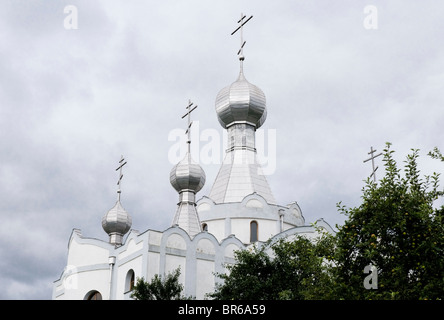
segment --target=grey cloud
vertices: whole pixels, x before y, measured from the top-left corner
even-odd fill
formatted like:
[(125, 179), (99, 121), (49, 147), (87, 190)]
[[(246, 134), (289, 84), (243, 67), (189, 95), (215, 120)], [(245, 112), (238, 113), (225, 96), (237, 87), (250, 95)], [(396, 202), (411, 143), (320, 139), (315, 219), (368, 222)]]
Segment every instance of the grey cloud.
[[(364, 5), (356, 2), (306, 1), (301, 2), (215, 1), (164, 2), (70, 1), (79, 11), (79, 30), (63, 29), (63, 4), (52, 1), (3, 1), (0, 6), (0, 122), (2, 135), (0, 141), (0, 216), (7, 221), (0, 226), (2, 285), (4, 299), (51, 298), (51, 282), (57, 279), (66, 263), (67, 244), (72, 228), (80, 228), (85, 236), (107, 239), (99, 221), (116, 200), (116, 164), (122, 153), (129, 160), (124, 173), (122, 203), (133, 219), (133, 228), (162, 230), (171, 224), (177, 201), (177, 194), (168, 181), (172, 165), (168, 160), (169, 131), (186, 126), (180, 118), (189, 98), (200, 105), (195, 114), (201, 129), (210, 128), (221, 131), (214, 110), (214, 100), (218, 91), (236, 79), (239, 69), (236, 53), (240, 39), (230, 35), (241, 11), (255, 16), (245, 31), (245, 73), (248, 80), (261, 88), (267, 97), (269, 114), (263, 128), (277, 129), (277, 172), (267, 178), (277, 201), (284, 204), (297, 200), (309, 224), (321, 217), (333, 225), (344, 220), (334, 205), (341, 200), (347, 205), (359, 205), (362, 182), (370, 173), (370, 167), (363, 162), (371, 145), (381, 151), (386, 141), (392, 141), (401, 163), (411, 147), (420, 148), (424, 153), (442, 143), (442, 89), (444, 61), (441, 56), (442, 5), (435, 2), (375, 1), (379, 14), (379, 30), (365, 30), (362, 25)], [(198, 197), (208, 194), (218, 170), (218, 164), (204, 165), (208, 181)], [(426, 162), (427, 169), (435, 166)]]

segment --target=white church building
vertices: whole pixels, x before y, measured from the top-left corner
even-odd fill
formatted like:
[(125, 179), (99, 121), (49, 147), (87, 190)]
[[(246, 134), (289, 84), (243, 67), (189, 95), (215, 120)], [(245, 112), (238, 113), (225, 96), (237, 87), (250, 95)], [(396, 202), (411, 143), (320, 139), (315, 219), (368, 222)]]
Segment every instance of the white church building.
[[(139, 232), (131, 229), (132, 219), (122, 206), (119, 185), (118, 199), (114, 207), (102, 217), (102, 227), (109, 236), (109, 242), (83, 236), (80, 230), (74, 229), (69, 239), (67, 264), (59, 279), (54, 282), (52, 299), (130, 299), (132, 287), (137, 279), (142, 277), (149, 282), (156, 274), (164, 276), (180, 266), (181, 274), (179, 280), (184, 286), (184, 295), (204, 299), (206, 294), (214, 291), (216, 283), (221, 280), (214, 275), (225, 272), (225, 265), (235, 263), (234, 252), (265, 241), (291, 237), (295, 235), (303, 235), (311, 238), (317, 235), (316, 228), (306, 223), (299, 205), (295, 202), (280, 206), (275, 199), (257, 158), (255, 139), (256, 130), (264, 124), (267, 114), (265, 95), (261, 89), (246, 80), (243, 70), (244, 57), (242, 51), (243, 41), (239, 53), (240, 70), (237, 80), (217, 93), (215, 107), (218, 120), (228, 137), (226, 154), (218, 174), (208, 195), (196, 200), (196, 194), (202, 189), (206, 179), (204, 171), (191, 157), (189, 132), (191, 128), (190, 119), (188, 130), (188, 152), (182, 161), (173, 167), (170, 173), (170, 183), (178, 191), (179, 201), (176, 213), (171, 213), (172, 225), (164, 231), (149, 230)], [(316, 221), (317, 226), (333, 234), (333, 230), (323, 219)], [(249, 19), (240, 19), (240, 30)], [(187, 114), (189, 119), (193, 107), (190, 102)], [(122, 157), (119, 165), (120, 171), (126, 163)]]

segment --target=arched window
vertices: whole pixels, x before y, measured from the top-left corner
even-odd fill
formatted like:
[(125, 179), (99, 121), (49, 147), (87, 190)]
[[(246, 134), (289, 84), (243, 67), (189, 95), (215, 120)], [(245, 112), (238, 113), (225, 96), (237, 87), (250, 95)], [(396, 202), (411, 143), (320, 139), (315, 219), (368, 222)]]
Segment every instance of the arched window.
[(125, 292), (128, 292), (133, 290), (135, 282), (135, 274), (133, 270), (131, 268), (127, 273), (125, 281)]
[(88, 292), (85, 297), (85, 300), (102, 300), (102, 295), (100, 294), (101, 293), (95, 290), (91, 290), (93, 291)]
[(205, 223), (203, 223), (202, 226), (202, 230), (204, 231), (208, 231), (208, 225)]
[(250, 242), (252, 243), (258, 241), (258, 225), (257, 221), (251, 221), (250, 226)]

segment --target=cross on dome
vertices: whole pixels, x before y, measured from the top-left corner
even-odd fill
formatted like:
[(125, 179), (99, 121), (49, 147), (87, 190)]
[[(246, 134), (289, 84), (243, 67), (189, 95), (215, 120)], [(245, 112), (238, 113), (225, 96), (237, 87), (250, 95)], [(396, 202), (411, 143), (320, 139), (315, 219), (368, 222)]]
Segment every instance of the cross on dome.
[(115, 170), (120, 170), (118, 182), (117, 181), (118, 189), (118, 199), (113, 207), (103, 216), (102, 221), (102, 227), (109, 236), (109, 243), (113, 244), (117, 246), (121, 245), (123, 240), (123, 236), (130, 230), (132, 223), (132, 218), (128, 213), (123, 207), (120, 201), (121, 189), (121, 181), (123, 177), (122, 169), (127, 163), (122, 155), (120, 160), (119, 165)]
[(253, 16), (251, 16), (247, 19), (245, 20), (246, 17), (247, 16), (242, 13), (241, 12), (241, 17), (238, 23), (240, 23), (240, 26), (234, 30), (231, 34), (231, 35), (235, 34), (239, 29), (240, 31), (240, 48), (237, 54), (239, 55), (239, 58), (242, 62), (245, 58), (243, 55), (243, 48), (246, 43), (247, 42), (243, 40), (243, 27), (247, 22), (253, 18)]
[(197, 105), (196, 104), (193, 108), (193, 104), (190, 99), (186, 108), (187, 109), (187, 113), (185, 113), (182, 117), (182, 119), (186, 117), (187, 117), (188, 125), (185, 134), (187, 134), (188, 140), (187, 138), (188, 150), (188, 154), (190, 154), (190, 148), (191, 140), (190, 129), (192, 125), (193, 121), (192, 123), (190, 116), (192, 111), (194, 111), (197, 107)]
[(123, 177), (122, 170), (123, 166), (127, 164), (127, 162), (124, 162), (125, 160), (123, 156), (122, 154), (119, 163), (119, 167), (114, 170), (116, 171), (120, 169), (119, 178), (117, 183), (118, 187), (117, 194), (118, 192), (118, 201), (120, 201), (121, 189), (121, 181)]

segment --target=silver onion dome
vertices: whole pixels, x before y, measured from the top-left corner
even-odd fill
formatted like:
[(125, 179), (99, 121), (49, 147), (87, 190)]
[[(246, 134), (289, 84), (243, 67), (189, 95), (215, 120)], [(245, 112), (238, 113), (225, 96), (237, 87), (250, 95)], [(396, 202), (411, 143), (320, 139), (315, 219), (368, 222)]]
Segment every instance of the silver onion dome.
[(201, 190), (205, 183), (206, 177), (204, 170), (202, 169), (200, 165), (193, 161), (189, 153), (187, 153), (183, 160), (173, 167), (170, 173), (170, 181), (171, 185), (175, 188), (178, 193), (184, 190), (188, 190), (196, 193)]
[(113, 208), (111, 208), (108, 212), (102, 219), (102, 226), (104, 230), (110, 237), (110, 242), (116, 244), (121, 244), (122, 242), (123, 235), (127, 233), (130, 229), (132, 224), (132, 219), (128, 212), (124, 209), (119, 200), (118, 200)]
[(242, 58), (241, 60), (241, 68), (239, 76), (235, 82), (221, 90), (218, 94), (216, 100), (216, 112), (220, 123), (225, 129), (234, 124), (239, 123), (246, 123), (254, 126), (258, 128), (264, 123), (267, 115), (265, 95), (261, 89), (247, 81), (243, 73)]

